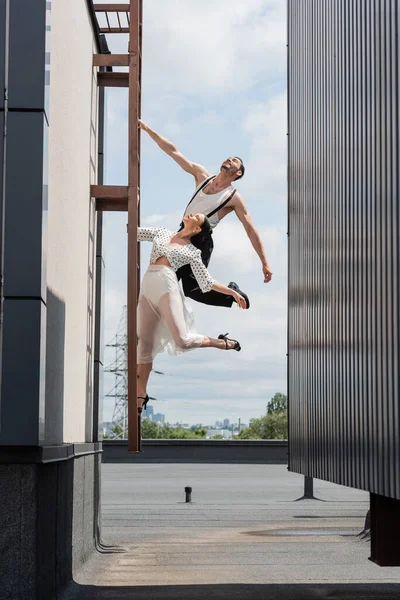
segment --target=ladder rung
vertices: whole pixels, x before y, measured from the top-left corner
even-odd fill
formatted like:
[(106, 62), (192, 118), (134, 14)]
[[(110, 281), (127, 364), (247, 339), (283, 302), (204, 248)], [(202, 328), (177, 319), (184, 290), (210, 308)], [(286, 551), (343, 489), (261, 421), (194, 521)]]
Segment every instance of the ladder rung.
[(108, 185), (99, 185), (91, 185), (91, 196), (98, 199), (128, 199), (128, 186)]
[(93, 66), (99, 67), (114, 66), (129, 66), (129, 60), (130, 58), (128, 54), (95, 54), (93, 57)]
[(101, 212), (126, 212), (128, 209), (128, 204), (127, 200), (113, 199), (96, 199), (96, 211)]
[(118, 12), (129, 13), (130, 9), (130, 4), (125, 4), (119, 3), (117, 4), (94, 4), (93, 7), (95, 12)]
[(96, 198), (96, 211), (128, 211), (128, 186), (117, 186), (95, 185), (91, 185), (91, 197)]
[(100, 27), (99, 30), (100, 33), (104, 33), (115, 34), (122, 33), (126, 34), (131, 32), (130, 31), (129, 27), (120, 27), (122, 28), (117, 27), (113, 27), (107, 28), (109, 27)]
[(129, 87), (129, 72), (98, 72), (97, 77), (97, 81), (99, 86), (106, 87)]

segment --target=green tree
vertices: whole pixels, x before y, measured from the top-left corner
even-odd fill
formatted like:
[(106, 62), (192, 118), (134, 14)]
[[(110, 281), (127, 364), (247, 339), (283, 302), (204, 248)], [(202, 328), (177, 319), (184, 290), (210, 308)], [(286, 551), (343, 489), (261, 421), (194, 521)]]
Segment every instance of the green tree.
[(123, 429), (122, 425), (117, 424), (110, 427), (109, 431), (104, 437), (104, 439), (113, 439), (120, 438), (121, 435), (123, 431)]
[(276, 412), (268, 413), (262, 417), (250, 420), (249, 427), (242, 429), (237, 437), (240, 439), (287, 439), (288, 435), (288, 426), (287, 411)]
[(205, 427), (200, 427), (196, 429), (195, 428), (194, 432), (197, 438), (203, 439), (206, 438), (207, 432), (207, 428)]
[(187, 429), (185, 429), (181, 427), (174, 428), (171, 434), (170, 439), (192, 439), (196, 437), (194, 433)]
[(170, 424), (166, 423), (163, 424), (163, 425), (159, 427), (159, 438), (162, 439), (170, 439), (173, 434), (174, 429)]
[(202, 439), (206, 437), (207, 429), (202, 427), (191, 429), (185, 429), (179, 426), (175, 428), (169, 424), (160, 425), (147, 419), (142, 419), (142, 439)]
[(287, 403), (287, 396), (281, 393), (276, 393), (273, 397), (268, 403), (267, 408), (267, 414), (274, 414), (287, 411), (288, 406)]
[(141, 427), (142, 439), (158, 439), (159, 437), (159, 429), (160, 429), (157, 423), (149, 420), (147, 419), (142, 419)]

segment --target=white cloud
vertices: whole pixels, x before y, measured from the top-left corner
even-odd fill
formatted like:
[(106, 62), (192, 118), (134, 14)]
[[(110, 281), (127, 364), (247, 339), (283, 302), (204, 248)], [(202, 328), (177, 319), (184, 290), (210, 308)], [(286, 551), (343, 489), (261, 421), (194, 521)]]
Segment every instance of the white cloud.
[(252, 140), (249, 156), (246, 162), (246, 176), (243, 180), (244, 191), (258, 198), (264, 202), (268, 200), (286, 203), (287, 153), (287, 114), (286, 93), (271, 98), (268, 102), (262, 102), (249, 106), (247, 115), (244, 121), (243, 128)]
[[(243, 3), (230, 0), (184, 0), (152, 0), (144, 3), (143, 28), (143, 73), (146, 101), (150, 100), (150, 95), (158, 89), (158, 96), (165, 98), (177, 93), (199, 96), (207, 96), (235, 91), (245, 90), (267, 74), (283, 75), (286, 65), (286, 3), (282, 0), (247, 0)], [(123, 36), (109, 36), (109, 45), (112, 51), (118, 53), (126, 53), (127, 39)]]
[[(195, 95), (225, 94), (230, 91), (246, 89), (255, 82), (261, 73), (281, 73), (285, 70), (286, 50), (285, 3), (281, 0), (248, 0), (244, 2), (233, 2), (229, 0), (204, 0), (200, 3), (195, 0), (167, 0), (153, 0), (145, 4), (144, 15), (145, 32), (143, 57), (145, 77), (148, 85), (164, 90), (172, 90)], [(149, 58), (153, 53), (157, 53), (157, 62)]]
[[(222, 225), (214, 230), (214, 239), (215, 251), (213, 255), (213, 269), (219, 263), (221, 267), (219, 272), (230, 273), (228, 272), (251, 273), (259, 272), (259, 277), (261, 277), (261, 262), (241, 224), (234, 216), (225, 218)], [(273, 270), (277, 273), (284, 272), (286, 267), (286, 248), (285, 244), (286, 237), (282, 229), (274, 227), (260, 227), (255, 223), (257, 229), (263, 242), (267, 256)]]

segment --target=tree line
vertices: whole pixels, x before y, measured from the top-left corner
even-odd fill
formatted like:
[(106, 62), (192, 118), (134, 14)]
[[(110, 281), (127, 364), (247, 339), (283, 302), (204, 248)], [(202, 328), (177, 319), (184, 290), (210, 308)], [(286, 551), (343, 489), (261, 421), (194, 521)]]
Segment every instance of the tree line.
[[(286, 395), (278, 392), (273, 397), (268, 403), (266, 409), (266, 413), (261, 417), (251, 419), (248, 427), (242, 429), (239, 434), (234, 436), (234, 439), (287, 439), (288, 435), (288, 404)], [(143, 418), (142, 423), (142, 439), (206, 439), (207, 432), (207, 428), (203, 426), (192, 426), (189, 430), (179, 426), (175, 427), (169, 424), (159, 424)], [(109, 435), (105, 436), (105, 439), (111, 439), (119, 437), (122, 432), (122, 427), (118, 425), (112, 427)], [(211, 439), (223, 439), (223, 435), (217, 434)]]

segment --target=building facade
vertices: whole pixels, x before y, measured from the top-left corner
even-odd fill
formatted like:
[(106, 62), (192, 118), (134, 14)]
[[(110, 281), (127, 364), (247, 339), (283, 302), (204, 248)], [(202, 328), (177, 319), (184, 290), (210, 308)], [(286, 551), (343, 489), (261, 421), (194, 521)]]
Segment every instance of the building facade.
[(99, 290), (103, 263), (98, 243), (102, 222), (96, 218), (95, 202), (90, 196), (90, 185), (102, 180), (103, 95), (97, 84), (97, 69), (93, 69), (93, 55), (102, 51), (91, 3), (84, 0), (52, 1), (0, 0), (0, 83), (6, 94), (0, 100), (1, 141), (0, 173), (4, 211), (4, 308), (2, 332), (0, 422), (0, 545), (2, 560), (0, 566), (0, 587), (2, 598), (51, 599), (91, 553), (99, 538), (100, 441), (98, 432), (100, 408), (99, 379), (102, 363), (99, 329)]
[(292, 471), (369, 491), (371, 495), (372, 559), (381, 564), (400, 564), (400, 554), (385, 535), (400, 530), (400, 491), (399, 320), (400, 244), (399, 229), (399, 51), (400, 13), (398, 3), (392, 0), (338, 0), (334, 2), (311, 0), (288, 0), (288, 49), (289, 321), (288, 345), (289, 361), (289, 466)]

